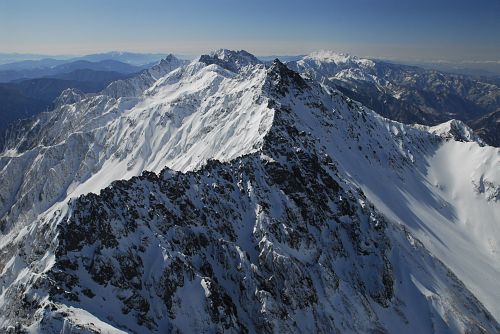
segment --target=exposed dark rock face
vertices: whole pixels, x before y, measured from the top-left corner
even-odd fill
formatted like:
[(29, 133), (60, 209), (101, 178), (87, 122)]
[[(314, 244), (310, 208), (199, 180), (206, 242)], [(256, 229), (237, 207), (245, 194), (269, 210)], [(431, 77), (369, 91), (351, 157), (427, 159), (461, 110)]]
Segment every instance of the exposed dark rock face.
[[(122, 310), (152, 330), (158, 329), (160, 319), (156, 319), (150, 309), (151, 294), (161, 299), (173, 324), (183, 303), (182, 288), (203, 280), (206, 287), (205, 307), (214, 328), (236, 332), (256, 331), (273, 332), (288, 329), (296, 332), (300, 327), (285, 321), (295, 312), (310, 312), (326, 319), (325, 324), (319, 321), (313, 326), (319, 331), (330, 331), (336, 320), (323, 313), (319, 295), (318, 274), (331, 293), (339, 292), (340, 281), (361, 299), (365, 298), (384, 307), (389, 307), (393, 294), (392, 269), (388, 257), (391, 244), (384, 234), (385, 224), (382, 219), (376, 224), (371, 224), (365, 217), (367, 213), (355, 200), (355, 196), (343, 190), (336, 179), (334, 165), (327, 166), (327, 156), (321, 162), (315, 152), (307, 153), (307, 141), (299, 155), (291, 152), (289, 144), (300, 144), (299, 140), (262, 151), (277, 161), (269, 162), (252, 155), (237, 160), (230, 164), (211, 162), (201, 172), (173, 175), (167, 170), (158, 176), (147, 173), (130, 181), (118, 181), (98, 195), (87, 195), (76, 201), (70, 221), (60, 227), (60, 243), (57, 253), (58, 265), (49, 275), (63, 286), (62, 294), (54, 290), (53, 299), (68, 298), (67, 290), (79, 295), (80, 288), (90, 283), (80, 281), (82, 271), (91, 278), (101, 291), (115, 288), (135, 292), (123, 300)], [(151, 270), (147, 255), (158, 251), (158, 242), (168, 250), (169, 258), (158, 278), (147, 277), (145, 273)], [(352, 276), (337, 271), (334, 264), (346, 261), (354, 265)], [(273, 308), (263, 314), (258, 310), (266, 303), (274, 304)], [(275, 126), (286, 128), (291, 126), (285, 122)], [(271, 133), (269, 141), (283, 132)], [(301, 259), (300, 252), (309, 259)], [(55, 275), (59, 270), (64, 276)]]

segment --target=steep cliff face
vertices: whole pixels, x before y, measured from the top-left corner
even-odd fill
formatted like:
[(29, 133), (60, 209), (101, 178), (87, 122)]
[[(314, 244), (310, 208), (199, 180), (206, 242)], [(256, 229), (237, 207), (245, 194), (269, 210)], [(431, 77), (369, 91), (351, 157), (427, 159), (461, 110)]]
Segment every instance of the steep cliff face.
[[(86, 190), (73, 193), (62, 185), (54, 185), (57, 191), (66, 193), (32, 219), (12, 218), (12, 210), (5, 215), (10, 219), (0, 240), (0, 280), (4, 288), (0, 297), (0, 328), (5, 331), (105, 333), (224, 332), (360, 333), (373, 332), (409, 333), (498, 332), (500, 328), (493, 315), (498, 304), (497, 297), (485, 298), (484, 292), (495, 284), (468, 291), (482, 282), (463, 274), (456, 260), (459, 255), (487, 261), (497, 254), (487, 247), (465, 254), (462, 245), (478, 246), (490, 226), (488, 219), (498, 211), (498, 183), (494, 170), (498, 160), (498, 150), (471, 142), (459, 142), (444, 126), (438, 130), (425, 127), (411, 127), (384, 119), (338, 92), (305, 79), (276, 60), (269, 69), (257, 63), (235, 62), (236, 52), (226, 59), (245, 66), (235, 68), (196, 61), (158, 79), (131, 109), (109, 124), (130, 124), (115, 143), (131, 149), (120, 157), (139, 166), (128, 174), (117, 164), (106, 167), (113, 155), (102, 156), (105, 161), (88, 179), (105, 174), (107, 182), (81, 181)], [(490, 159), (463, 183), (441, 172), (451, 169), (435, 160), (449, 155), (460, 159), (462, 150), (468, 150), (472, 161)], [(455, 210), (470, 194), (483, 211), (483, 216)], [(5, 167), (30, 152), (11, 151), (2, 155)], [(455, 243), (451, 240), (471, 227), (463, 222), (473, 219), (476, 233)], [(473, 269), (481, 268), (485, 278), (491, 280), (498, 268), (478, 262)], [(444, 227), (434, 220), (436, 211), (455, 225)], [(448, 257), (435, 241), (444, 242), (454, 256)], [(460, 187), (463, 197), (449, 191), (453, 187)], [(114, 126), (103, 127), (112, 135), (119, 129)], [(478, 177), (481, 182), (476, 190), (470, 183)], [(53, 146), (53, 150), (69, 143), (67, 139)], [(166, 118), (166, 126), (154, 120)], [(429, 184), (432, 177), (439, 185)]]

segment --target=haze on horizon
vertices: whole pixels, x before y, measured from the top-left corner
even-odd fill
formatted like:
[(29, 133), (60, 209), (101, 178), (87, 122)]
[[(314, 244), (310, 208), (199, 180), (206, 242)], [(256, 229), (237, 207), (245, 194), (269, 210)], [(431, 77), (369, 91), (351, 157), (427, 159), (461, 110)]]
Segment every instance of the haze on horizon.
[(491, 63), (500, 63), (500, 1), (494, 0), (433, 0), (408, 1), (386, 0), (354, 0), (350, 1), (328, 0), (311, 0), (306, 3), (298, 0), (254, 1), (215, 0), (209, 1), (193, 0), (173, 1), (146, 0), (142, 1), (122, 0), (76, 0), (72, 1), (58, 0), (46, 1), (28, 0), (0, 1), (0, 53), (31, 53), (53, 55), (77, 55), (110, 51), (165, 52), (189, 55), (197, 55), (217, 48), (245, 49), (257, 55), (288, 55), (303, 54), (323, 48), (363, 56), (398, 60)]

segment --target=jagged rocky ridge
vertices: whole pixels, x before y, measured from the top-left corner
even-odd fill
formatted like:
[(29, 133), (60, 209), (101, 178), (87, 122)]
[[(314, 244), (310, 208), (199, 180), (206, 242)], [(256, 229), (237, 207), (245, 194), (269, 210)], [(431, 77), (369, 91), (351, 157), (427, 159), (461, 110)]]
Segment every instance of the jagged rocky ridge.
[[(390, 170), (393, 176), (406, 179), (408, 170), (417, 168), (420, 159), (442, 146), (461, 144), (485, 151), (475, 143), (460, 143), (430, 134), (431, 129), (407, 127), (381, 118), (337, 92), (326, 91), (314, 82), (306, 81), (277, 61), (269, 70), (256, 63), (236, 73), (223, 71), (217, 65), (195, 62), (172, 75), (185, 71), (191, 76), (208, 75), (215, 81), (203, 81), (207, 86), (222, 80), (225, 96), (232, 84), (246, 82), (243, 78), (256, 78), (254, 83), (235, 92), (237, 97), (250, 87), (254, 103), (265, 108), (251, 117), (258, 119), (255, 140), (251, 150), (215, 161), (206, 156), (195, 165), (179, 168), (176, 161), (184, 156), (184, 152), (164, 163), (187, 172), (181, 173), (167, 169), (144, 173), (127, 181), (117, 181), (97, 195), (91, 194), (54, 206), (37, 219), (13, 220), (0, 246), (3, 254), (0, 266), (2, 284), (7, 287), (0, 297), (0, 325), (13, 331), (26, 327), (44, 332), (67, 330), (79, 331), (172, 332), (256, 331), (263, 332), (365, 332), (369, 331), (410, 332), (498, 332), (498, 323), (458, 279), (413, 236), (411, 230), (389, 221), (370, 203), (370, 199), (356, 183), (355, 168), (345, 168), (349, 161)], [(173, 89), (158, 82), (147, 94)], [(249, 109), (232, 107), (226, 113), (239, 115)], [(225, 133), (229, 128), (214, 128), (207, 132)], [(204, 149), (216, 147), (217, 140), (205, 144)], [(148, 154), (166, 154), (151, 149)], [(99, 185), (90, 191), (99, 192)]]

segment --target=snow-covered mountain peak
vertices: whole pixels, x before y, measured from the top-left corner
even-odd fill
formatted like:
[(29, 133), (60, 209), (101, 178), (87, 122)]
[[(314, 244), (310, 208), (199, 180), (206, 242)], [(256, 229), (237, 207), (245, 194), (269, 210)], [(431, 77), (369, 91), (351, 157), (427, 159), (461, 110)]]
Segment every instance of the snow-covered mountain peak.
[(284, 64), (278, 59), (275, 59), (267, 71), (267, 81), (271, 86), (274, 91), (282, 95), (286, 95), (289, 91), (289, 89), (299, 89), (304, 88), (308, 85), (303, 78), (296, 72), (291, 70)]
[(187, 61), (176, 58), (174, 55), (170, 54), (161, 61), (149, 69), (143, 71), (138, 75), (128, 79), (120, 80), (111, 83), (107, 88), (103, 90), (102, 94), (115, 98), (126, 97), (137, 97), (144, 93), (144, 91), (153, 85), (156, 81), (164, 76), (168, 73), (188, 63)]
[[(385, 119), (332, 88), (298, 74), (276, 59), (268, 69), (244, 52), (221, 50), (184, 65), (167, 59), (157, 73), (145, 72), (129, 81), (123, 81), (97, 96), (85, 96), (76, 103), (64, 105), (40, 118), (23, 134), (31, 143), (28, 149), (0, 156), (0, 200), (0, 223), (6, 235), (0, 236), (0, 284), (0, 330), (13, 325), (49, 333), (81, 329), (85, 332), (286, 332), (295, 333), (318, 332), (463, 332), (498, 331), (499, 326), (489, 312), (497, 316), (500, 297), (491, 282), (500, 274), (494, 218), (500, 213), (495, 205), (499, 182), (493, 170), (498, 162), (498, 149), (439, 138), (426, 127), (410, 126)], [(471, 158), (463, 173), (453, 165), (467, 154)], [(471, 210), (463, 210), (468, 201), (475, 204)], [(474, 260), (464, 264), (459, 258), (466, 256)], [(458, 274), (463, 283), (437, 257)]]
[(230, 61), (230, 60), (244, 62), (250, 64), (257, 64), (262, 62), (252, 54), (244, 50), (235, 50), (223, 49), (219, 49), (211, 52), (210, 55), (212, 57)]
[(153, 75), (157, 78), (161, 77), (175, 69), (182, 66), (188, 63), (184, 60), (179, 59), (172, 54), (168, 54), (165, 58), (161, 59), (159, 63), (155, 65), (146, 71)]
[(323, 50), (311, 53), (302, 59), (304, 61), (311, 61), (329, 63), (333, 63), (338, 66), (355, 65), (361, 66), (368, 67), (374, 66), (375, 63), (369, 59), (361, 58), (345, 53), (336, 52), (329, 50)]
[(364, 80), (372, 82), (378, 80), (375, 76), (374, 70), (375, 62), (371, 60), (360, 58), (346, 54), (329, 51), (319, 51), (306, 56), (296, 61), (287, 62), (287, 66), (293, 70), (298, 72), (307, 77), (320, 81), (328, 81), (340, 78), (355, 80)]
[(171, 53), (170, 53), (162, 59), (161, 58), (160, 63), (163, 62), (169, 62), (176, 61), (180, 60)]
[(225, 49), (220, 49), (215, 51), (214, 51), (207, 55), (200, 56), (199, 61), (204, 63), (208, 65), (211, 64), (216, 64), (233, 72), (239, 72), (243, 68), (247, 66), (252, 65), (262, 64), (262, 62), (253, 55), (244, 50), (236, 51), (229, 50)]
[(446, 139), (452, 139), (457, 141), (468, 142), (476, 142), (481, 145), (486, 145), (481, 138), (475, 134), (473, 130), (467, 125), (463, 121), (453, 119), (443, 123), (429, 128), (429, 131)]
[(80, 101), (85, 97), (85, 93), (84, 93), (79, 90), (75, 88), (68, 88), (61, 92), (61, 94), (55, 99), (54, 104), (56, 107), (59, 106), (66, 104), (72, 104)]
[(307, 58), (315, 59), (323, 61), (345, 62), (351, 59), (355, 58), (355, 56), (352, 56), (346, 53), (331, 51), (333, 50), (319, 50), (306, 55)]

